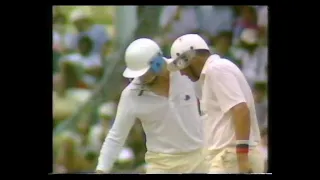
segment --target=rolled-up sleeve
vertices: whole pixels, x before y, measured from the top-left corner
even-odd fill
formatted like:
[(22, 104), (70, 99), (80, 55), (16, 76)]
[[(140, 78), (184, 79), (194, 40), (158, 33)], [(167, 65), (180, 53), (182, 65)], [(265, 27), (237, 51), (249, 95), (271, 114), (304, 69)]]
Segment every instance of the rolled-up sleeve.
[(220, 107), (223, 112), (226, 112), (236, 105), (243, 102), (246, 102), (245, 97), (242, 91), (237, 79), (233, 73), (231, 72), (227, 72), (223, 70), (217, 68), (212, 70), (210, 74), (210, 78), (213, 90), (218, 100)]
[(97, 167), (96, 170), (100, 170), (104, 172), (109, 172), (112, 168), (112, 167), (120, 152), (132, 127), (135, 122), (135, 118), (136, 119), (132, 110), (134, 106), (132, 105), (132, 101), (128, 92), (124, 91), (121, 96), (117, 111), (116, 117), (114, 123), (105, 140), (103, 144), (101, 149)]

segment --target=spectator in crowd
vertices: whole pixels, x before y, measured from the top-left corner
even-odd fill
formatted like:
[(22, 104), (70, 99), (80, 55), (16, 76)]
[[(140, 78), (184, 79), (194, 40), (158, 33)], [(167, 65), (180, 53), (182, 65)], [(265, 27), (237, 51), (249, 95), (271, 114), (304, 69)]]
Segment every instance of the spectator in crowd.
[(68, 45), (69, 43), (70, 45), (71, 38), (71, 34), (68, 34), (67, 31), (66, 26), (67, 20), (65, 15), (58, 13), (60, 14), (56, 14), (53, 18), (53, 49), (58, 52), (61, 53), (66, 53)]
[(201, 12), (200, 17), (196, 18), (198, 19), (200, 28), (202, 33), (206, 34), (210, 39), (214, 39), (222, 32), (228, 31), (232, 31), (232, 26), (234, 22), (234, 13), (231, 7), (229, 6), (198, 6)]
[(248, 28), (253, 29), (258, 29), (257, 22), (257, 13), (255, 8), (251, 6), (243, 6), (241, 7), (240, 8), (240, 15), (236, 21), (234, 25), (234, 39), (235, 43), (238, 42), (240, 36), (243, 30)]
[(91, 51), (92, 52), (100, 54), (102, 50), (103, 46), (109, 39), (108, 35), (104, 26), (98, 24), (94, 24), (93, 20), (91, 18), (91, 13), (89, 8), (87, 9), (77, 9), (72, 12), (71, 15), (70, 19), (73, 24), (75, 27), (77, 32), (74, 36), (72, 40), (72, 43), (70, 48), (73, 50), (77, 50), (77, 45), (80, 38), (84, 36), (88, 36), (93, 42), (93, 47)]
[(101, 60), (99, 54), (91, 51), (93, 47), (93, 42), (88, 36), (84, 36), (79, 39), (78, 46), (78, 52), (66, 56), (61, 58), (61, 66), (60, 83), (61, 90), (59, 88), (60, 94), (64, 94), (65, 90), (72, 87), (85, 88), (93, 88), (98, 80), (102, 74), (102, 65)]
[(254, 84), (253, 93), (255, 102), (255, 106), (257, 118), (259, 125), (260, 128), (268, 126), (267, 125), (267, 121), (268, 107), (267, 90), (267, 84), (264, 82), (258, 82)]
[(55, 125), (59, 124), (63, 120), (71, 116), (72, 113), (76, 110), (80, 103), (84, 102), (86, 99), (90, 97), (91, 92), (85, 89), (81, 90), (80, 88), (90, 88), (94, 87), (97, 81), (100, 77), (102, 73), (102, 68), (99, 54), (95, 53), (89, 53), (92, 48), (92, 42), (87, 35), (80, 39), (79, 44), (79, 52), (67, 55), (61, 58), (60, 63), (61, 69), (60, 73), (55, 76), (53, 81), (54, 85), (53, 101)]
[(232, 48), (232, 32), (230, 31), (221, 31), (216, 37), (215, 41), (214, 46), (212, 49), (213, 52), (221, 56), (222, 57), (232, 61), (234, 63), (240, 68), (241, 66), (241, 62), (235, 57), (234, 52)]
[(266, 81), (267, 79), (265, 71), (267, 63), (268, 63), (268, 49), (267, 47), (259, 46), (258, 31), (255, 29), (244, 29), (241, 34), (240, 39), (240, 50), (238, 50), (236, 54), (236, 58), (240, 60), (242, 65), (242, 71), (245, 76), (246, 76), (247, 80), (251, 86), (256, 82), (259, 81)]
[(53, 36), (53, 40), (52, 38), (53, 46), (53, 73), (55, 73), (59, 71), (58, 61), (63, 54), (66, 53), (66, 48), (65, 50), (66, 45), (70, 39), (70, 36), (67, 35), (66, 30), (66, 18), (64, 14), (58, 13), (54, 16), (53, 17), (53, 32), (52, 30)]

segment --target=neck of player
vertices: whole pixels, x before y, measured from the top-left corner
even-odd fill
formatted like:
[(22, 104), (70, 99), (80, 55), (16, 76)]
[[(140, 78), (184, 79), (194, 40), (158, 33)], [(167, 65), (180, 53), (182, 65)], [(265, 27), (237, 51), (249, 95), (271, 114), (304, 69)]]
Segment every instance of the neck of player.
[(192, 68), (192, 69), (198, 77), (200, 77), (202, 70), (204, 67), (206, 60), (210, 57), (208, 56), (199, 56), (201, 57), (196, 57), (198, 58), (194, 60), (190, 65)]
[(154, 93), (160, 96), (169, 97), (169, 93), (170, 83), (169, 75), (168, 77), (164, 76), (157, 76), (152, 84), (148, 85), (148, 88)]

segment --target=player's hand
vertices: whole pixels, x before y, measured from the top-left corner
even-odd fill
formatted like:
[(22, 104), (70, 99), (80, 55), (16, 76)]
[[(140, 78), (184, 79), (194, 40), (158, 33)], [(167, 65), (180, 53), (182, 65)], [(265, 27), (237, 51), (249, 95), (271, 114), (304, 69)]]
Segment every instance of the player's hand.
[(238, 153), (238, 162), (239, 172), (242, 173), (252, 173), (252, 172), (248, 156), (247, 154), (243, 154), (239, 155)]
[(239, 162), (238, 165), (240, 174), (241, 173), (252, 173), (251, 166), (250, 168), (249, 162)]

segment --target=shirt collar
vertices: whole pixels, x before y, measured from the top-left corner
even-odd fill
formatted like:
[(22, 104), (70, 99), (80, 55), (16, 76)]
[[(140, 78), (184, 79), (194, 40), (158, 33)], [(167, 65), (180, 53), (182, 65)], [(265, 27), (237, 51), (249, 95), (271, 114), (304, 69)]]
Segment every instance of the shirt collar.
[[(131, 82), (131, 88), (129, 89), (136, 90), (148, 90), (148, 88), (146, 87), (144, 87), (140, 84), (141, 82), (139, 78), (134, 78)], [(174, 76), (175, 77), (177, 73), (181, 73), (179, 72), (171, 72), (170, 75), (170, 86), (173, 81)]]
[(210, 63), (214, 61), (215, 59), (220, 58), (220, 56), (216, 54), (212, 55), (206, 60), (206, 61), (201, 72), (201, 76), (203, 73), (205, 75)]

